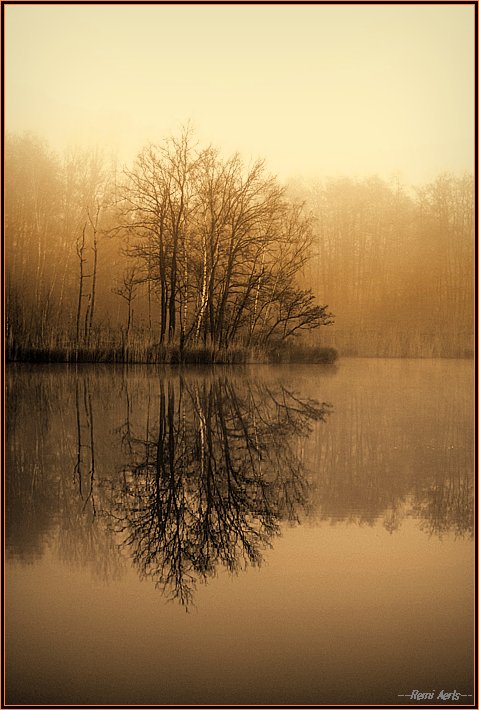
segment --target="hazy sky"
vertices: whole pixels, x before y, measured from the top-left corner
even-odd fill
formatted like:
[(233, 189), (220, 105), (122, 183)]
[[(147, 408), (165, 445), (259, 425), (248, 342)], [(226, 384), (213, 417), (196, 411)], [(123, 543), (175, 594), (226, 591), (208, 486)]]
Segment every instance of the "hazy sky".
[(95, 145), (116, 148), (121, 161), (129, 161), (147, 141), (157, 142), (190, 118), (203, 145), (212, 142), (228, 154), (238, 150), (246, 159), (264, 157), (271, 171), (284, 178), (297, 174), (337, 175), (398, 174), (407, 182), (419, 183), (434, 178), (437, 172), (474, 170), (474, 5), (393, 5), (47, 5), (6, 5), (5, 12), (5, 116), (7, 129), (36, 131), (59, 151), (68, 145)]

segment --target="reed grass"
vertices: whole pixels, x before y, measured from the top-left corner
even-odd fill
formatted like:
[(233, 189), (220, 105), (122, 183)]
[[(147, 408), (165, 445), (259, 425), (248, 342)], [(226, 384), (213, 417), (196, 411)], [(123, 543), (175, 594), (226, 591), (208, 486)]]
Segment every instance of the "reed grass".
[(338, 359), (338, 351), (332, 347), (322, 347), (310, 344), (293, 341), (282, 345), (277, 345), (272, 347), (268, 352), (270, 362), (283, 363), (303, 363), (332, 364)]
[(116, 338), (109, 332), (103, 334), (99, 333), (87, 344), (77, 344), (68, 337), (51, 337), (42, 341), (34, 340), (18, 343), (10, 339), (6, 349), (7, 361), (33, 362), (98, 363), (165, 364), (178, 365), (223, 364), (238, 365), (236, 364), (309, 362), (332, 363), (337, 359), (337, 352), (331, 348), (320, 348), (309, 345), (291, 344), (277, 344), (269, 347), (253, 346), (239, 343), (224, 347), (216, 347), (212, 344), (195, 344), (182, 349), (176, 344), (159, 344), (145, 338), (131, 338), (127, 341)]
[(15, 340), (10, 334), (6, 341), (6, 361), (49, 362), (134, 363), (184, 365), (197, 364), (308, 363), (330, 364), (335, 362), (339, 353), (344, 356), (374, 357), (447, 358), (474, 358), (474, 337), (467, 333), (448, 334), (439, 332), (421, 331), (402, 332), (395, 330), (381, 330), (355, 331), (330, 328), (321, 335), (321, 345), (305, 338), (291, 341), (270, 343), (263, 346), (249, 346), (241, 342), (220, 348), (210, 344), (193, 344), (181, 349), (178, 344), (160, 344), (145, 332), (133, 333), (127, 340), (117, 331), (106, 329), (96, 331), (88, 344), (84, 343), (77, 344), (68, 334), (52, 335), (41, 339), (24, 337)]

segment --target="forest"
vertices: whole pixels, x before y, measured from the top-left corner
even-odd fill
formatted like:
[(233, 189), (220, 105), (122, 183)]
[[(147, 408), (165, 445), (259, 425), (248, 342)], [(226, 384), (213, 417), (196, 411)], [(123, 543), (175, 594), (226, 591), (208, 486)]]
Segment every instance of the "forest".
[(200, 147), (189, 127), (155, 145), (145, 145), (131, 166), (124, 167), (98, 150), (70, 150), (59, 156), (39, 136), (7, 134), (5, 141), (5, 253), (7, 358), (11, 360), (155, 362), (254, 362), (308, 359), (327, 362), (339, 355), (398, 357), (472, 357), (474, 340), (474, 177), (442, 174), (429, 184), (414, 187), (376, 177), (362, 178), (293, 179), (283, 186), (262, 161), (246, 164), (238, 154), (225, 158), (215, 146)]

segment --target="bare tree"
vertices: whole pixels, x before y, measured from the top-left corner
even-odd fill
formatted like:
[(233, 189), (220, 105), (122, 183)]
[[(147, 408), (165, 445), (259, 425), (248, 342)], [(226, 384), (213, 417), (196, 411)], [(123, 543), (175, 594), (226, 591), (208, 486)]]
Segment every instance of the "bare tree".
[[(251, 342), (267, 338), (275, 330), (268, 321), (281, 292), (294, 290), (295, 277), (306, 261), (311, 243), (311, 226), (300, 205), (290, 203), (275, 179), (267, 174), (263, 162), (257, 162), (247, 169), (237, 155), (225, 160), (211, 147), (201, 150), (193, 146), (191, 132), (187, 128), (178, 139), (172, 138), (159, 147), (150, 146), (140, 153), (122, 188), (121, 227), (128, 239), (128, 253), (140, 263), (144, 280), (156, 284), (160, 305), (160, 326), (159, 341), (179, 342), (181, 350), (189, 342), (211, 343), (214, 348), (225, 348), (238, 339)], [(301, 324), (303, 330), (328, 323), (317, 309), (313, 318), (310, 302)], [(307, 304), (298, 291), (296, 308), (290, 315), (296, 322), (299, 317), (298, 306)], [(286, 331), (286, 337), (300, 329), (295, 327)]]
[(140, 282), (138, 278), (138, 271), (137, 267), (133, 266), (126, 269), (123, 275), (122, 281), (119, 285), (112, 289), (114, 294), (115, 293), (127, 302), (128, 312), (125, 336), (128, 343), (130, 330), (133, 324), (133, 311), (132, 306), (133, 302), (137, 296), (137, 290)]

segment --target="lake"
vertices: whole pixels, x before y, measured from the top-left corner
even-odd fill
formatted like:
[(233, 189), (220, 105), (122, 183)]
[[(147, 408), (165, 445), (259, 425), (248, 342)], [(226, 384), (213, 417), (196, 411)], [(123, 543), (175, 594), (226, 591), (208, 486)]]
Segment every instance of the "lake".
[(12, 704), (169, 705), (418, 704), (417, 693), (457, 692), (454, 704), (473, 705), (474, 651), (474, 362), (461, 360), (342, 359), (334, 366), (312, 365), (178, 368), (139, 366), (11, 365), (7, 371), (6, 472), (6, 701)]

